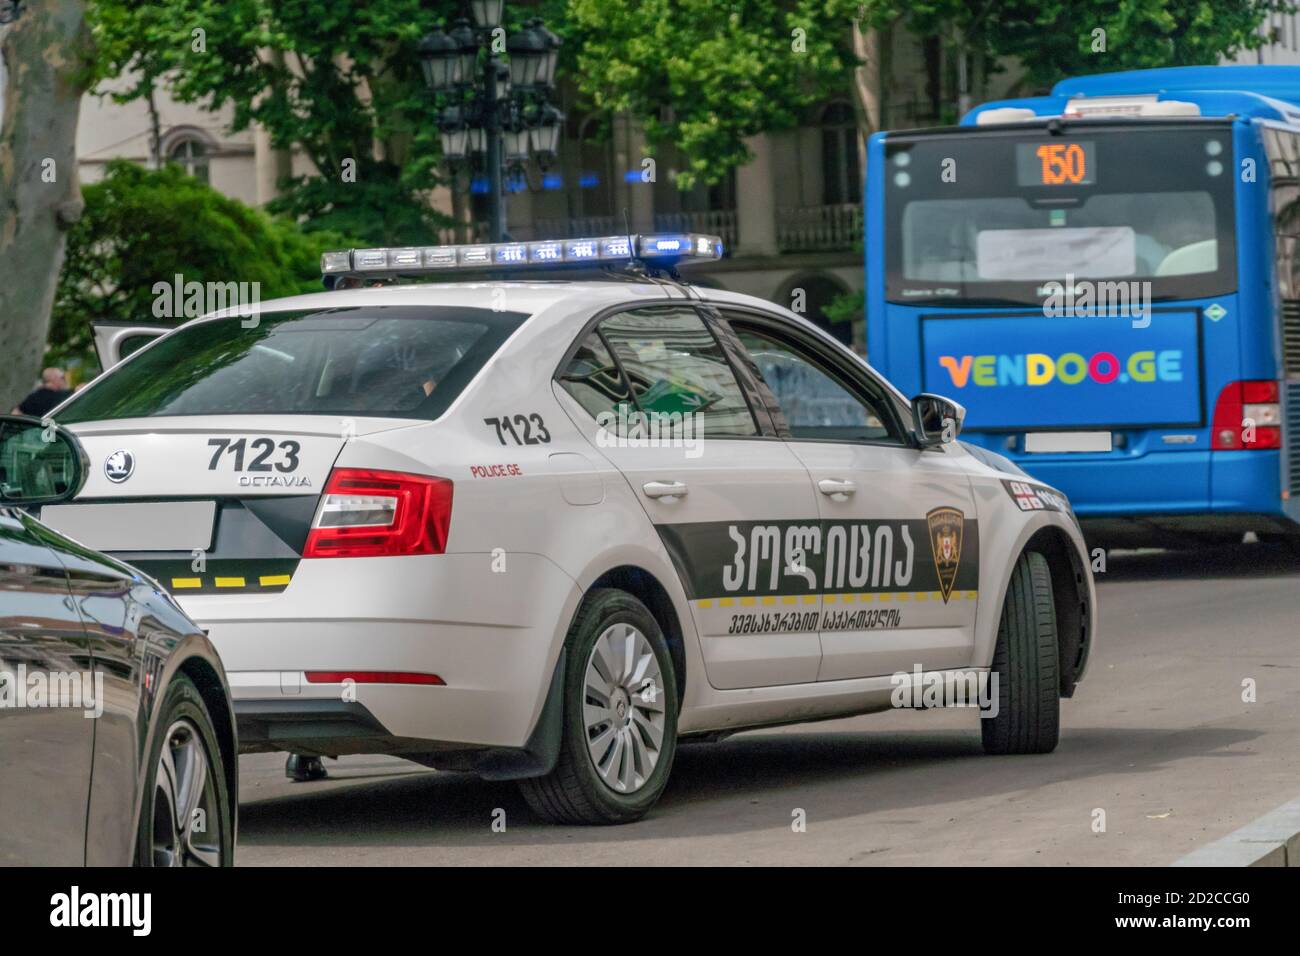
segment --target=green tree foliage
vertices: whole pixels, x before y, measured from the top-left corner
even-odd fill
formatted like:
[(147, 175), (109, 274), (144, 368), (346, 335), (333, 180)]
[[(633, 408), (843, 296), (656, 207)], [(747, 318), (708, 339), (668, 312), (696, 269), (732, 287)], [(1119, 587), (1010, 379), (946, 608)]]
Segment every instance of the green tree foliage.
[(851, 50), (851, 19), (859, 4), (854, 0), (649, 0), (624, 4), (601, 0), (568, 0), (568, 39), (576, 46), (574, 80), (596, 109), (633, 114), (643, 123), (651, 145), (673, 143), (689, 162), (678, 175), (678, 186), (689, 189), (697, 180), (715, 184), (728, 170), (751, 159), (743, 139), (758, 133), (797, 125), (806, 107), (847, 91), (854, 60)]
[(162, 76), (173, 63), (175, 44), (165, 28), (167, 7), (163, 4), (142, 4), (126, 0), (93, 0), (87, 11), (87, 19), (95, 44), (95, 56), (87, 71), (89, 85), (99, 87), (101, 92), (120, 104), (139, 99), (147, 101), (151, 118), (150, 141), (151, 160), (157, 160), (159, 125), (155, 95)]
[(172, 284), (179, 273), (185, 282), (258, 282), (261, 299), (320, 290), (319, 255), (325, 249), (355, 246), (356, 242), (329, 232), (304, 233), (290, 221), (274, 218), (223, 195), (171, 165), (152, 172), (125, 161), (110, 163), (104, 180), (84, 187), (85, 213), (68, 234), (66, 262), (59, 279), (47, 360), (61, 364), (71, 359), (94, 360), (91, 321), (106, 320), (166, 324), (179, 320), (155, 315), (156, 283)]
[(364, 3), (341, 3), (336, 0), (168, 0), (154, 4), (129, 0), (94, 0), (90, 24), (105, 53), (100, 79), (128, 66), (143, 72), (140, 81), (119, 95), (127, 99), (147, 96), (146, 77), (162, 83), (174, 98), (214, 109), (232, 106), (234, 132), (258, 123), (268, 131), (273, 149), (297, 150), (316, 170), (285, 176), (272, 210), (304, 219), (305, 228), (342, 231), (378, 245), (426, 242), (444, 219), (433, 212), (421, 194), (437, 185), (437, 110), (424, 85), (416, 52), (418, 41), (438, 20), (460, 14), (455, 0), (368, 0)]
[(993, 65), (997, 57), (1014, 57), (1022, 64), (1030, 87), (1043, 88), (1067, 76), (1113, 71), (1187, 65), (1210, 65), (1266, 42), (1259, 29), (1273, 12), (1295, 13), (1295, 0), (976, 0), (863, 0), (864, 23), (879, 26), (901, 21), (914, 35), (942, 37), (949, 47)]
[(1115, 0), (1082, 3), (1059, 0), (1041, 0), (1033, 3), (1011, 3), (998, 5), (1000, 25), (989, 40), (998, 54), (1016, 56), (1025, 66), (1030, 83), (1045, 87), (1066, 76), (1121, 70), (1192, 65), (1211, 65), (1267, 42), (1258, 29), (1273, 12), (1294, 13), (1296, 5), (1290, 0)]

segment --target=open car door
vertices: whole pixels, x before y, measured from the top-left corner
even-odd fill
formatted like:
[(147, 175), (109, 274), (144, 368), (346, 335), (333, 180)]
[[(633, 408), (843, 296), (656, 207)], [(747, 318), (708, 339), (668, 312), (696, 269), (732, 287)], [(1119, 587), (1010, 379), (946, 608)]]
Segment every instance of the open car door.
[(170, 330), (169, 326), (151, 325), (105, 321), (91, 323), (94, 334), (94, 342), (101, 370), (106, 371), (156, 338)]

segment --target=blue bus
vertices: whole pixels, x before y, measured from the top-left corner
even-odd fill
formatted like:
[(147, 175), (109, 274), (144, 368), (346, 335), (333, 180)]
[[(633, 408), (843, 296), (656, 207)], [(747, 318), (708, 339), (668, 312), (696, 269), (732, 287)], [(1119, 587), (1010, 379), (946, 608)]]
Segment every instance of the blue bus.
[(964, 439), (1007, 456), (1029, 473), (1067, 493), (1092, 540), (1157, 544), (1240, 539), (1244, 532), (1291, 541), (1300, 531), (1300, 66), (1173, 67), (1062, 80), (1048, 96), (989, 103), (970, 112), (957, 127), (877, 133), (869, 140), (865, 237), (868, 357), (903, 391), (947, 394), (967, 407)]

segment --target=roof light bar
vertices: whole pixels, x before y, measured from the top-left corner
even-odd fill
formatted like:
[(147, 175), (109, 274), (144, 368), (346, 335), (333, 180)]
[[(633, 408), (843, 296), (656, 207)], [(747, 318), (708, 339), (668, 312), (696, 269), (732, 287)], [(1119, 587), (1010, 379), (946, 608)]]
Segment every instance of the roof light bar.
[(507, 270), (589, 265), (634, 260), (666, 266), (686, 260), (718, 260), (724, 252), (720, 237), (705, 234), (681, 233), (675, 234), (628, 235), (542, 241), (419, 247), (358, 249), (327, 252), (321, 256), (322, 275), (403, 276), (484, 270)]

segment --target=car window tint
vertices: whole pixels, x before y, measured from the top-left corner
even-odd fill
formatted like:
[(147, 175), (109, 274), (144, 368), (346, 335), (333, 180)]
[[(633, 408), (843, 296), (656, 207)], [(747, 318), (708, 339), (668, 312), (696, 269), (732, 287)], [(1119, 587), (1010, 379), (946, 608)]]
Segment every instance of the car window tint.
[(604, 320), (599, 328), (628, 378), (637, 404), (661, 434), (678, 434), (685, 416), (693, 414), (692, 433), (733, 437), (758, 435), (757, 426), (736, 377), (716, 339), (694, 311), (682, 309), (642, 309), (621, 313)]
[(107, 373), (91, 387), (73, 397), (56, 418), (61, 422), (176, 415), (265, 414), (349, 415), (432, 419), (441, 414), (526, 315), (482, 309), (392, 306), (331, 309), (313, 312), (262, 313), (250, 328), (241, 317), (222, 318), (183, 327)]
[(603, 412), (617, 412), (620, 406), (630, 405), (628, 386), (612, 356), (597, 332), (593, 331), (583, 339), (559, 377), (562, 387), (572, 395), (590, 415), (597, 419)]
[(897, 440), (889, 425), (891, 418), (884, 410), (882, 401), (877, 404), (851, 390), (812, 357), (790, 346), (780, 339), (748, 328), (737, 328), (736, 333), (781, 407), (794, 438), (830, 440), (880, 441)]

